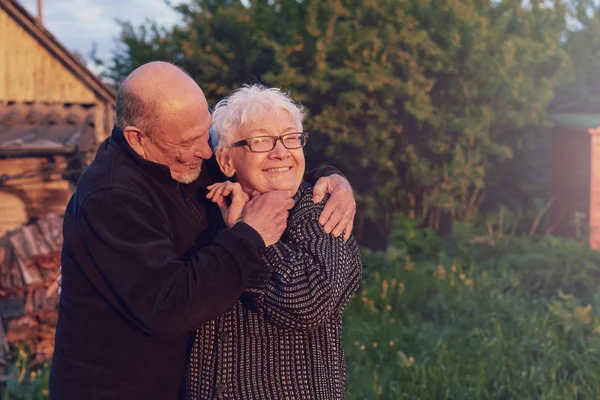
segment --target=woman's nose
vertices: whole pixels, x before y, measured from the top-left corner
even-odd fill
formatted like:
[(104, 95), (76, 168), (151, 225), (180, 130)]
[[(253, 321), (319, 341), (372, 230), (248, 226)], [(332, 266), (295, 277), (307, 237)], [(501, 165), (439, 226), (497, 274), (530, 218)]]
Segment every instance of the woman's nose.
[(269, 157), (282, 158), (286, 158), (290, 154), (288, 149), (284, 146), (281, 140), (277, 140), (275, 144), (275, 148), (269, 153)]

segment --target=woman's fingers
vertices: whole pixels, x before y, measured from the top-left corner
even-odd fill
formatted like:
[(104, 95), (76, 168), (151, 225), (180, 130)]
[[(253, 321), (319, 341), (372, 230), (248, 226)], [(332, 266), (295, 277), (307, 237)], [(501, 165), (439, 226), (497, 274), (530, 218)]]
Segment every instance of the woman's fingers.
[(221, 186), (216, 186), (218, 187), (213, 187), (206, 197), (214, 202), (216, 202), (220, 195), (221, 190)]
[[(245, 205), (249, 200), (249, 195), (244, 192), (240, 184), (236, 182), (224, 181), (207, 186), (208, 191), (206, 197), (218, 205), (220, 209), (224, 219), (229, 227), (233, 226), (240, 218)], [(225, 199), (230, 198), (229, 202)]]
[(212, 199), (219, 190), (225, 183), (226, 182), (220, 182), (218, 183), (217, 183), (207, 186), (207, 188), (209, 191), (207, 195), (206, 194), (206, 198), (211, 199)]
[(214, 188), (210, 190), (206, 196), (207, 199), (213, 200), (215, 192), (216, 192), (216, 188)]
[(230, 195), (233, 191), (233, 186), (235, 186), (231, 183), (227, 183), (229, 184), (224, 185), (222, 191), (222, 196), (226, 197)]
[[(248, 194), (244, 192), (240, 184), (236, 182), (225, 181), (208, 186), (209, 192), (206, 197), (218, 205), (220, 209), (224, 219), (229, 227), (233, 226), (241, 216), (244, 207), (250, 198)], [(229, 202), (225, 199), (230, 198)]]

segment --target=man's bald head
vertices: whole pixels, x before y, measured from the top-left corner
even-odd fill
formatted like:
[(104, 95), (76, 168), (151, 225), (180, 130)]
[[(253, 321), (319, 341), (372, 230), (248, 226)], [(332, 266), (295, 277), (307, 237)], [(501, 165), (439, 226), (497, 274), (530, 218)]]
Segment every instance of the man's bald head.
[(150, 62), (134, 70), (123, 82), (117, 93), (116, 106), (116, 124), (122, 131), (127, 126), (135, 126), (153, 138), (161, 118), (165, 117), (165, 112), (172, 112), (181, 107), (183, 103), (191, 101), (198, 101), (206, 104), (206, 100), (201, 90), (192, 78), (184, 71), (175, 65), (165, 62)]
[(152, 62), (139, 67), (126, 78), (117, 94), (117, 124), (131, 148), (141, 157), (149, 161), (167, 166), (170, 170), (172, 178), (182, 183), (190, 183), (199, 177), (202, 160), (211, 158), (212, 152), (208, 140), (211, 117), (206, 99), (202, 91), (189, 75), (174, 65), (163, 62)]

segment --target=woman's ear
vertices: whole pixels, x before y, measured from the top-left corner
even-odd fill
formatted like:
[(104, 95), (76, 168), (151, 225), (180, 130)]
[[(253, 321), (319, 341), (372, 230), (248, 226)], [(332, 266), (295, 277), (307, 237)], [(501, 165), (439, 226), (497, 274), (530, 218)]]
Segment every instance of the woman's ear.
[(233, 165), (232, 158), (231, 149), (217, 149), (215, 153), (216, 159), (218, 163), (223, 174), (230, 178), (234, 176), (235, 170)]

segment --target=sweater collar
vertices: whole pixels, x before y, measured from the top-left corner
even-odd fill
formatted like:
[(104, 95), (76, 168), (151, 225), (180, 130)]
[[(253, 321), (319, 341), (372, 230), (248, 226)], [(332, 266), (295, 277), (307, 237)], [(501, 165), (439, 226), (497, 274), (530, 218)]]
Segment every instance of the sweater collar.
[(296, 204), (297, 204), (300, 199), (304, 197), (307, 193), (308, 192), (312, 192), (312, 186), (307, 182), (303, 180), (302, 180), (297, 192), (292, 196), (292, 198)]
[(178, 182), (171, 178), (170, 170), (167, 166), (143, 159), (133, 150), (125, 138), (122, 130), (115, 126), (111, 134), (111, 138), (115, 144), (124, 154), (130, 158), (143, 170), (149, 174), (158, 181), (162, 183), (171, 183), (175, 184)]

